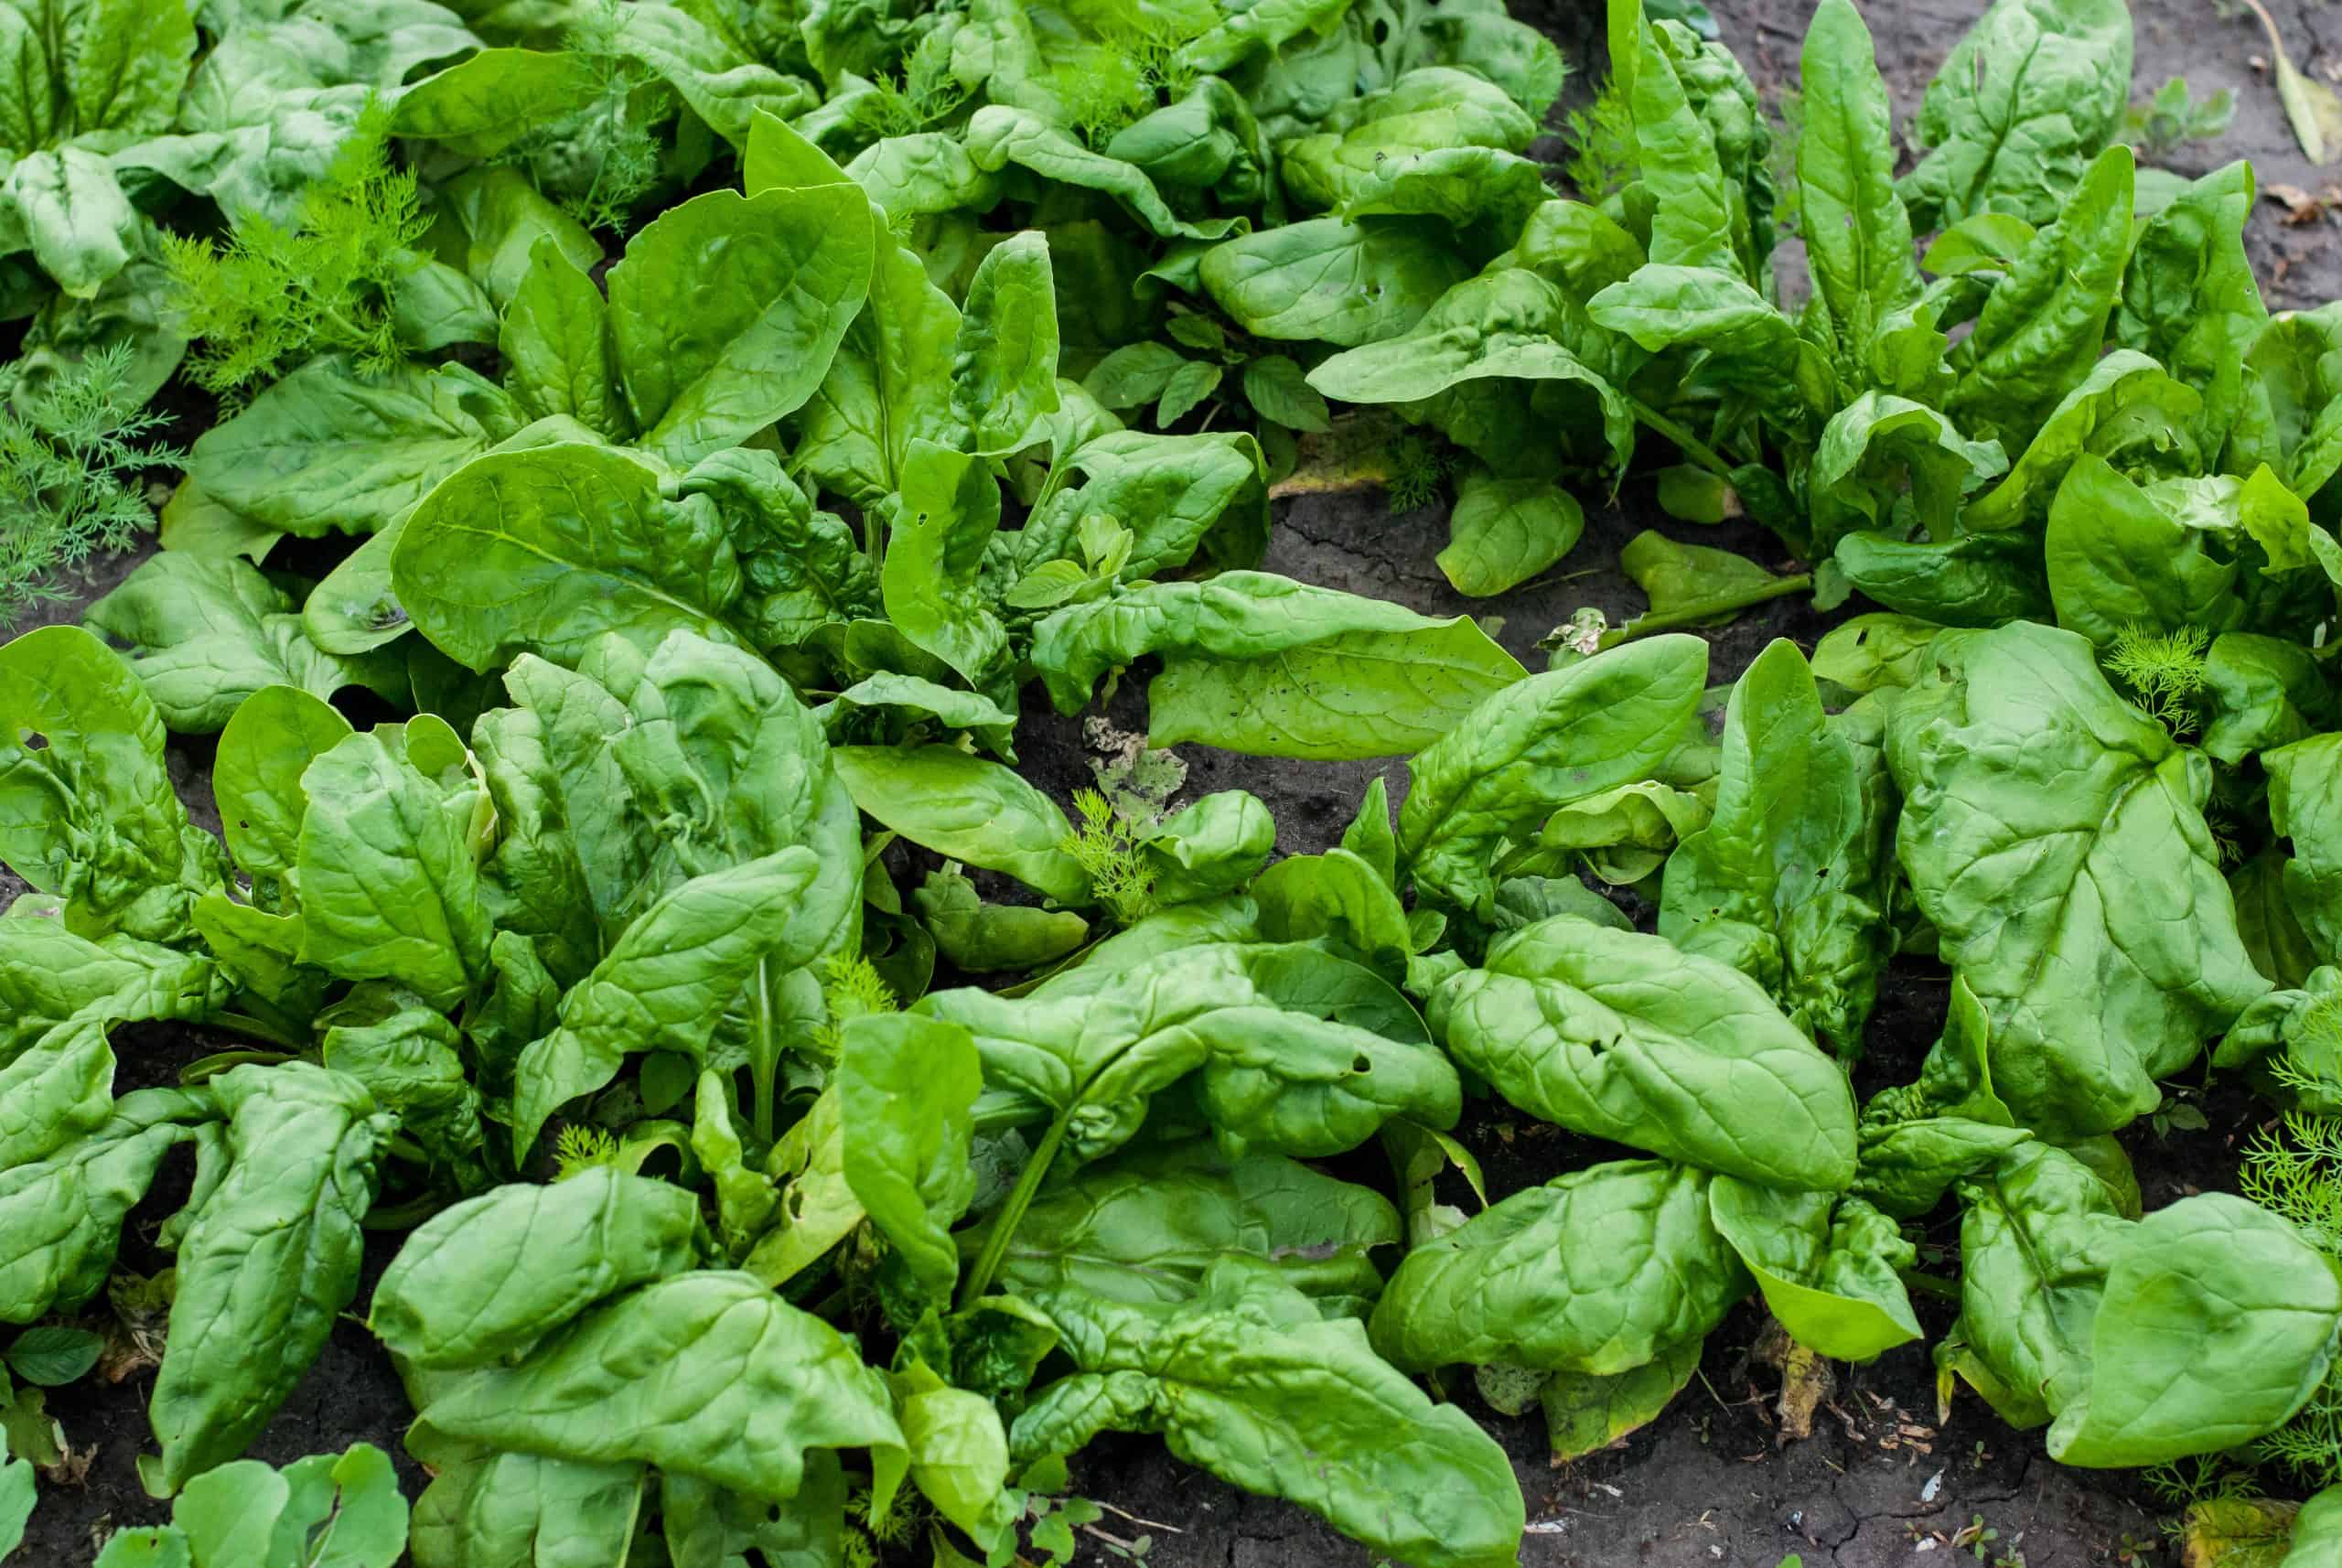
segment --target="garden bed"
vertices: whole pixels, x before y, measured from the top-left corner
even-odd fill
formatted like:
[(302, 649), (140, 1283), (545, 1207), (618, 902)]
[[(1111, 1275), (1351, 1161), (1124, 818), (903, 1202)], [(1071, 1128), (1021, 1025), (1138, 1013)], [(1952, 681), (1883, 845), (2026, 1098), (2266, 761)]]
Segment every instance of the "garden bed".
[[(1976, 1556), (2050, 1568), (2160, 1552), (2164, 1507), (2133, 1472), (2066, 1469), (2047, 1458), (2040, 1432), (2015, 1433), (1963, 1388), (1943, 1420), (1927, 1344), (1903, 1345), (1864, 1366), (1841, 1368), (1801, 1436), (1784, 1432), (1780, 1370), (1756, 1355), (1766, 1312), (1752, 1299), (1709, 1338), (1697, 1377), (1659, 1419), (1615, 1448), (1559, 1468), (1547, 1465), (1543, 1422), (1488, 1412), (1461, 1374), (1447, 1380), (1512, 1457), (1531, 1520), (1522, 1563), (1594, 1568), (1771, 1568), (1789, 1553), (1848, 1568), (1908, 1562), (1980, 1520), (1996, 1534)], [(1264, 570), (1441, 615), (1500, 617), (1496, 640), (1533, 671), (1544, 665), (1538, 640), (1586, 604), (1621, 622), (1642, 604), (1617, 561), (1620, 547), (1647, 527), (1687, 533), (1656, 510), (1647, 478), (1631, 478), (1614, 502), (1587, 495), (1585, 536), (1559, 568), (1493, 600), (1463, 599), (1432, 562), (1447, 533), (1443, 508), (1394, 514), (1376, 489), (1300, 495), (1277, 502)], [(1107, 1435), (1075, 1462), (1073, 1489), (1113, 1509), (1095, 1528), (1126, 1541), (1149, 1537), (1144, 1561), (1160, 1568), (1327, 1568), (1374, 1557), (1291, 1504), (1252, 1497), (1167, 1457), (1157, 1440)], [(2249, 156), (2262, 182), (2321, 193), (2332, 177), (2302, 159), (2266, 73), (2248, 63), (2264, 46), (2251, 19), (2212, 20), (2194, 0), (2136, 0), (2137, 83), (2142, 93), (2170, 74), (2236, 91), (2240, 108), (2229, 133), (2169, 160), (2184, 174)], [(79, 1383), (50, 1402), (87, 1473), (74, 1485), (48, 1487), (14, 1564), (80, 1564), (108, 1529), (169, 1518), (141, 1486), (134, 1462), (148, 1440), (149, 1369), (112, 1386)], [(316, 1366), (250, 1452), (274, 1464), (368, 1440), (392, 1454), (411, 1498), (424, 1477), (401, 1446), (411, 1408), (384, 1351), (360, 1322), (343, 1320)], [(1240, 787), (1262, 798), (1275, 817), (1280, 854), (1316, 854), (1336, 843), (1378, 770), (1401, 789), (1403, 766), (1261, 759), (1187, 745), (1189, 796)], [(2189, 1193), (2232, 1188), (2239, 1137), (2266, 1112), (2231, 1079), (2198, 1099), (2202, 1129), (2135, 1123), (2122, 1134), (2150, 1210)], [(1854, 1082), (1859, 1095), (1911, 1079), (1943, 1023), (1948, 988), (1940, 966), (1897, 960), (1887, 974)], [(2342, 233), (2331, 214), (2297, 220), (2283, 202), (2256, 206), (2248, 244), (2272, 309), (2342, 297)], [(1481, 1160), (1494, 1197), (1585, 1163), (1595, 1145), (1485, 1101), (1470, 1102), (1457, 1138)], [(1977, 5), (1875, 5), (1869, 16), (1900, 124)], [(1090, 782), (1095, 736), (1052, 709), (1037, 686), (1026, 689), (1017, 737), (1020, 772), (1060, 802)], [(1810, 6), (1797, 0), (1733, 0), (1714, 5), (1724, 38), (1768, 92), (1791, 79)], [(1729, 682), (1776, 636), (1810, 646), (1833, 621), (1795, 599), (1777, 600), (1710, 634), (1710, 681)], [(174, 1081), (179, 1066), (235, 1043), (227, 1035), (167, 1025), (135, 1025), (119, 1034), (120, 1090)], [(2314, 0), (2278, 0), (2272, 10), (2311, 72), (2342, 61), (2342, 21)], [(1563, 108), (1584, 103), (1599, 67), (1595, 27), (1571, 6), (1526, 13), (1556, 38), (1576, 70)], [(208, 743), (173, 740), (173, 777), (199, 825), (211, 826)], [(170, 1212), (189, 1178), (177, 1172), (132, 1219), (123, 1262), (141, 1272), (161, 1265), (138, 1219)], [(1778, 539), (1741, 522), (1696, 534), (1777, 568), (1787, 560)], [(24, 623), (68, 622), (135, 564), (132, 555), (91, 569), (78, 596)], [(1144, 682), (1128, 678), (1099, 713), (1123, 731), (1144, 731)], [(370, 1245), (360, 1307), (395, 1248), (387, 1235)], [(1918, 1315), (1932, 1337), (1950, 1325), (1950, 1306), (1922, 1300)], [(1113, 1561), (1101, 1537), (1081, 1541), (1078, 1563)], [(1953, 1245), (1958, 1218), (1945, 1213), (1930, 1240)], [(0, 871), (0, 906), (20, 886)]]

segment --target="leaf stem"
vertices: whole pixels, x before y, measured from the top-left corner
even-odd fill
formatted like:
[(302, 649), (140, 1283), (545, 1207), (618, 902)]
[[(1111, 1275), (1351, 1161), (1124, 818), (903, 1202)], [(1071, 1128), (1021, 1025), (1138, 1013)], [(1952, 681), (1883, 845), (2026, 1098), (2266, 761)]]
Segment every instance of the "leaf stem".
[(1685, 456), (1721, 478), (1730, 480), (1734, 467), (1712, 448), (1695, 437), (1679, 423), (1662, 414), (1630, 394), (1621, 393), (1634, 416), (1655, 432), (1676, 445)]
[(1601, 650), (1653, 632), (1701, 625), (1770, 600), (1810, 590), (1813, 583), (1811, 574), (1799, 574), (1771, 580), (1767, 584), (1659, 613), (1649, 613), (1603, 633), (1597, 645)]
[(761, 1143), (768, 1149), (774, 1141), (776, 1083), (779, 1049), (774, 1036), (774, 1019), (770, 979), (770, 959), (759, 960), (756, 972), (757, 1047), (752, 1063), (753, 1125)]
[(983, 1250), (962, 1284), (959, 1305), (963, 1311), (988, 1291), (1005, 1256), (1015, 1230), (1036, 1195), (1069, 1131), (1071, 1113), (1081, 1102), (1078, 1095), (1073, 1104), (1058, 1114), (1053, 1121), (994, 1220), (991, 1232)]

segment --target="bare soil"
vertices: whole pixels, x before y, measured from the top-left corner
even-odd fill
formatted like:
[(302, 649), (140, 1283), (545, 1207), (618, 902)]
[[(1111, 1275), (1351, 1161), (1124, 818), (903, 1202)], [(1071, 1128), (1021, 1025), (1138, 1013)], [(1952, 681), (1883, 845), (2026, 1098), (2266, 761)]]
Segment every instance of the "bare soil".
[[(1977, 1519), (1997, 1533), (1974, 1558), (1990, 1568), (2177, 1562), (2161, 1541), (2158, 1502), (2136, 1475), (2071, 1470), (2047, 1460), (2037, 1434), (2012, 1433), (1971, 1396), (1941, 1413), (1928, 1349), (1907, 1346), (1861, 1368), (1842, 1367), (1808, 1438), (1788, 1438), (1775, 1412), (1781, 1375), (1752, 1357), (1765, 1315), (1744, 1305), (1711, 1338), (1699, 1376), (1658, 1421), (1615, 1449), (1559, 1469), (1548, 1464), (1542, 1420), (1504, 1418), (1480, 1405), (1466, 1377), (1451, 1382), (1513, 1456), (1532, 1521), (1520, 1561), (1533, 1568), (1775, 1568), (1789, 1555), (1844, 1568), (1955, 1561), (1952, 1537)], [(1266, 566), (1304, 580), (1395, 600), (1427, 612), (1501, 617), (1498, 639), (1533, 670), (1545, 666), (1536, 641), (1582, 604), (1624, 619), (1642, 603), (1616, 564), (1618, 548), (1647, 526), (1786, 567), (1778, 542), (1754, 527), (1691, 528), (1659, 514), (1646, 482), (1631, 482), (1614, 503), (1588, 496), (1585, 538), (1553, 574), (1493, 601), (1464, 600), (1433, 564), (1446, 534), (1444, 505), (1394, 516), (1379, 492), (1308, 496), (1282, 504)], [(1116, 1509), (1098, 1527), (1123, 1539), (1149, 1535), (1154, 1568), (1367, 1568), (1371, 1556), (1293, 1506), (1245, 1495), (1169, 1458), (1156, 1439), (1108, 1437), (1076, 1464), (1075, 1488)], [(2319, 197), (2342, 173), (2310, 167), (2286, 128), (2265, 63), (2266, 40), (2248, 15), (2224, 20), (2203, 0), (2133, 0), (2140, 96), (2174, 73), (2238, 95), (2235, 125), (2215, 144), (2181, 148), (2166, 163), (2191, 176), (2239, 156), (2253, 160), (2264, 193), (2282, 184)], [(151, 1369), (114, 1385), (56, 1390), (49, 1405), (90, 1467), (78, 1486), (45, 1486), (27, 1539), (5, 1568), (62, 1568), (89, 1563), (106, 1530), (168, 1517), (138, 1484)], [(424, 1480), (400, 1447), (409, 1407), (386, 1358), (357, 1321), (343, 1322), (311, 1374), (252, 1452), (275, 1464), (367, 1439), (396, 1455), (412, 1497)], [(1404, 766), (1264, 760), (1188, 746), (1188, 795), (1241, 786), (1273, 808), (1283, 853), (1308, 853), (1334, 842), (1377, 770), (1402, 795)], [(2233, 1183), (2236, 1147), (2259, 1113), (2238, 1090), (2198, 1094), (2209, 1128), (2159, 1136), (2143, 1123), (2126, 1136), (2150, 1206)], [(2294, 222), (2284, 201), (2263, 199), (2248, 242), (2272, 306), (2304, 307), (2342, 295), (2342, 238), (2331, 212)], [(1981, 0), (1876, 0), (1866, 8), (1901, 125)], [(1899, 963), (1884, 986), (1858, 1090), (1908, 1080), (1942, 1023), (1946, 987), (1931, 966)], [(1599, 1157), (1573, 1139), (1482, 1104), (1460, 1130), (1499, 1197)], [(1769, 95), (1790, 84), (1810, 0), (1711, 0), (1724, 37)], [(1060, 800), (1091, 777), (1080, 722), (1057, 716), (1036, 689), (1027, 695), (1018, 750), (1027, 774)], [(1712, 633), (1711, 680), (1729, 681), (1775, 636), (1808, 645), (1831, 623), (1797, 601), (1779, 601)], [(1557, 38), (1575, 69), (1569, 102), (1584, 102), (1600, 72), (1598, 8), (1578, 0), (1525, 0), (1516, 9)], [(2318, 0), (2270, 0), (2296, 63), (2328, 81), (2342, 77), (2342, 8)], [(170, 1080), (181, 1065), (229, 1042), (199, 1031), (144, 1026), (121, 1036), (124, 1088)], [(150, 1234), (185, 1190), (181, 1171), (133, 1219), (123, 1261), (142, 1272), (164, 1265)], [(207, 745), (175, 747), (174, 772), (199, 819), (210, 811)], [(67, 620), (130, 569), (127, 559), (96, 565), (74, 597), (35, 620)], [(1103, 711), (1122, 729), (1144, 729), (1144, 668), (1128, 676)], [(1124, 1562), (1099, 1538), (1083, 1539), (1078, 1563)], [(1949, 1305), (1922, 1300), (1919, 1315), (1932, 1335), (1949, 1325)], [(370, 1247), (368, 1288), (396, 1246), (387, 1235)], [(1950, 1248), (1957, 1223), (1944, 1218), (1928, 1240)], [(18, 889), (0, 870), (0, 905)]]

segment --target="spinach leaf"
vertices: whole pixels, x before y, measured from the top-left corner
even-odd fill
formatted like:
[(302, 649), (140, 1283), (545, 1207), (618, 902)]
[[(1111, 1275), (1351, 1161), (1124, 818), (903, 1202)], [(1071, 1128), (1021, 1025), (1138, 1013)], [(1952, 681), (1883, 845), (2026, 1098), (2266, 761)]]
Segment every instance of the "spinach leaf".
[(1914, 140), (1929, 150), (1899, 188), (1921, 231), (1939, 230), (1978, 212), (2007, 211), (2037, 224), (2057, 216), (2088, 165), (2119, 132), (2128, 102), (2133, 48), (2129, 9), (2116, 0), (1998, 0), (1962, 38), (1927, 90), (1914, 129)]
[(1845, 1059), (1859, 1054), (1863, 1030), (1892, 940), (1886, 926), (1893, 866), (1888, 843), (1895, 804), (1875, 732), (1858, 739), (1825, 714), (1812, 675), (1792, 644), (1776, 640), (1736, 682), (1727, 712), (1714, 817), (1704, 829), (1686, 836), (1669, 861), (1660, 912), (1660, 934), (1692, 954), (1719, 959), (1757, 980), (1798, 1022)]
[(1577, 1132), (1770, 1187), (1835, 1191), (1854, 1176), (1854, 1110), (1842, 1073), (1776, 1009), (1758, 984), (1714, 961), (1681, 952), (1665, 940), (1563, 916), (1508, 934), (1490, 945), (1484, 965), (1447, 980), (1431, 1000), (1430, 1022), (1449, 1052), (1520, 1109)]
[[(2072, 1136), (2116, 1129), (2160, 1102), (2154, 1080), (2183, 1066), (2268, 986), (2245, 953), (2202, 814), (2209, 765), (2109, 689), (2082, 638), (2022, 622), (1993, 631), (1948, 631), (1932, 647), (1928, 673), (1889, 710), (1885, 751), (1905, 802), (1896, 846), (1917, 903), (1940, 935), (1944, 956), (1981, 1002), (1990, 1027), (1991, 1087), (2025, 1124), (2046, 1135)], [(1961, 1055), (1950, 1036), (1937, 1049), (1950, 1068)], [(1958, 1061), (1956, 1076), (1974, 1082), (1982, 1063)]]
[(159, 1476), (173, 1492), (197, 1475), (239, 1455), (275, 1413), (320, 1352), (337, 1316), (356, 1294), (363, 1244), (360, 1223), (374, 1198), (377, 1161), (394, 1123), (354, 1079), (295, 1061), (277, 1068), (238, 1067), (216, 1080), (210, 1091), (228, 1118), (231, 1165), (220, 1187), (205, 1199), (181, 1246), (170, 1316), (170, 1341), (150, 1404), (150, 1418), (163, 1447)]
[(508, 1452), (599, 1466), (636, 1461), (778, 1503), (796, 1496), (808, 1477), (810, 1453), (838, 1448), (873, 1451), (875, 1506), (882, 1508), (905, 1472), (903, 1437), (880, 1374), (865, 1366), (850, 1340), (813, 1316), (789, 1305), (747, 1273), (703, 1271), (671, 1275), (589, 1311), (519, 1365), (482, 1367), (433, 1395), (421, 1418), (439, 1433)]
[(1079, 710), (1101, 673), (1150, 653), (1164, 654), (1166, 666), (1150, 688), (1150, 744), (1163, 746), (1192, 739), (1256, 755), (1338, 758), (1402, 754), (1428, 744), (1487, 697), (1521, 679), (1520, 666), (1465, 617), (1441, 622), (1391, 605), (1258, 573), (1230, 571), (1206, 582), (1146, 585), (1053, 612), (1036, 626), (1031, 658), (1061, 713)]
[[(1044, 1292), (1039, 1303), (1057, 1323), (1080, 1371), (1047, 1387), (1015, 1422), (1011, 1452), (1021, 1460), (1072, 1452), (1102, 1429), (1160, 1431), (1174, 1454), (1249, 1490), (1297, 1501), (1375, 1550), (1438, 1568), (1478, 1568), (1513, 1562), (1521, 1528), (1518, 1488), (1500, 1449), (1456, 1407), (1439, 1407), (1375, 1355), (1356, 1321), (1321, 1318), (1316, 1303), (1256, 1266), (1225, 1258), (1208, 1269), (1195, 1301), (1158, 1305), (1113, 1301), (1076, 1291)], [(1293, 1377), (1302, 1369), (1338, 1369), (1339, 1375), (1298, 1396)]]
[(1673, 748), (1704, 687), (1706, 648), (1697, 638), (1674, 635), (1649, 638), (1572, 666), (1523, 680), (1499, 691), (1413, 759), (1398, 823), (1400, 854), (1420, 885), (1467, 908), (1486, 911), (1495, 893), (1490, 864), (1508, 844), (1523, 844), (1553, 811), (1608, 789), (1648, 777)]

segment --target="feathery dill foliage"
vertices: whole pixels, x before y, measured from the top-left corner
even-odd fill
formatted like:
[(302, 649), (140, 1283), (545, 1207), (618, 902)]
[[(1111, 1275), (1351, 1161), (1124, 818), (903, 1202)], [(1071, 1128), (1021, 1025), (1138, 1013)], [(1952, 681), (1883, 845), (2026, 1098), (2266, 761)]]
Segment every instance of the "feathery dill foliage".
[(877, 104), (876, 124), (881, 135), (908, 135), (925, 131), (957, 110), (965, 101), (969, 90), (951, 74), (952, 36), (940, 29), (925, 33), (907, 57), (899, 75), (881, 75), (874, 81)]
[(165, 419), (133, 404), (125, 394), (134, 354), (126, 343), (101, 349), (12, 404), (0, 401), (0, 631), (35, 605), (63, 597), (48, 582), (51, 573), (81, 564), (92, 555), (126, 550), (155, 521), (141, 494), (140, 471), (151, 466), (177, 463), (182, 456), (174, 448), (143, 442)]
[(1415, 431), (1402, 435), (1391, 446), (1390, 474), (1385, 483), (1389, 507), (1393, 514), (1413, 510), (1437, 501), (1454, 462), (1453, 455), (1435, 438)]
[(1101, 42), (1080, 52), (1050, 74), (1049, 85), (1063, 98), (1073, 131), (1088, 147), (1101, 148), (1114, 134), (1162, 104), (1182, 97), (1194, 87), (1198, 73), (1180, 59), (1180, 48), (1197, 34), (1167, 18), (1133, 16), (1101, 29)]
[(653, 80), (649, 68), (619, 49), (627, 17), (620, 0), (603, 1), (576, 14), (563, 29), (563, 49), (593, 62), (597, 89), (583, 108), (551, 123), (508, 149), (498, 161), (532, 163), (543, 176), (557, 170), (564, 178), (539, 182), (569, 187), (578, 176), (575, 166), (582, 155), (593, 160), (583, 188), (557, 197), (560, 206), (586, 227), (624, 235), (632, 226), (633, 211), (658, 183), (661, 153), (651, 124), (636, 114), (637, 91)]
[(555, 1145), (556, 1180), (565, 1180), (594, 1168), (616, 1165), (618, 1149), (615, 1136), (606, 1129), (584, 1123), (572, 1123), (563, 1127), (557, 1134)]
[(2200, 628), (2188, 627), (2160, 633), (2135, 625), (2119, 631), (2103, 656), (2106, 671), (2130, 689), (2132, 703), (2177, 736), (2191, 730), (2197, 720), (2192, 703), (2207, 687), (2205, 656), (2210, 635)]
[(821, 1052), (834, 1061), (842, 1053), (843, 1026), (853, 1019), (897, 1011), (900, 1004), (890, 987), (866, 956), (833, 953), (822, 963), (821, 980), (822, 996), (829, 1016), (814, 1035)]
[(192, 236), (166, 234), (164, 257), (188, 314), (188, 374), (213, 393), (230, 393), (280, 374), (291, 363), (328, 350), (346, 354), (362, 372), (392, 369), (404, 359), (393, 319), (394, 291), (416, 260), (412, 250), (426, 231), (413, 172), (392, 167), (389, 155), (390, 109), (371, 101), (324, 174), (303, 192), (297, 220), (285, 227), (246, 214), (223, 249)]
[(1638, 173), (1632, 114), (1616, 75), (1606, 79), (1590, 109), (1574, 110), (1565, 118), (1564, 134), (1572, 154), (1563, 166), (1564, 174), (1582, 199), (1595, 204), (1628, 185)]
[(923, 1513), (915, 1487), (901, 1486), (893, 1493), (886, 1509), (874, 1520), (871, 1516), (872, 1495), (866, 1487), (852, 1487), (845, 1510), (846, 1525), (842, 1544), (846, 1568), (878, 1568), (886, 1557), (909, 1546), (919, 1531)]
[[(2297, 1111), (2285, 1113), (2274, 1131), (2261, 1129), (2245, 1148), (2238, 1182), (2242, 1194), (2293, 1222), (2311, 1243), (2332, 1257), (2342, 1258), (2342, 1121)], [(2315, 1489), (2342, 1482), (2342, 1365), (2331, 1369), (2303, 1408), (2289, 1422), (2251, 1446), (2258, 1461), (2282, 1468), (2303, 1486)], [(2331, 1080), (2316, 1079), (2330, 1091)]]
[(1058, 847), (1082, 865), (1101, 905), (1119, 924), (1128, 926), (1155, 911), (1154, 877), (1141, 848), (1144, 837), (1099, 790), (1085, 789), (1076, 793), (1075, 801), (1081, 822), (1077, 831), (1061, 840)]

